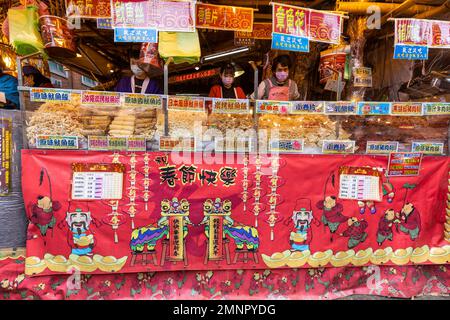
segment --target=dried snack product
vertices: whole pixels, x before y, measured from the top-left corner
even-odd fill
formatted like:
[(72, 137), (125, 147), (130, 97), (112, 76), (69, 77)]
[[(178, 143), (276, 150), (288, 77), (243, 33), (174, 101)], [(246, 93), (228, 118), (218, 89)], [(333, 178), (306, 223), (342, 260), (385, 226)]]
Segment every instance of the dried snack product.
[(62, 103), (48, 102), (43, 104), (35, 111), (31, 115), (27, 122), (27, 129), (26, 129), (28, 141), (30, 145), (35, 145), (37, 135), (67, 135), (76, 136), (82, 138), (84, 137), (83, 131), (84, 127), (81, 119), (85, 115), (78, 105), (70, 103)]

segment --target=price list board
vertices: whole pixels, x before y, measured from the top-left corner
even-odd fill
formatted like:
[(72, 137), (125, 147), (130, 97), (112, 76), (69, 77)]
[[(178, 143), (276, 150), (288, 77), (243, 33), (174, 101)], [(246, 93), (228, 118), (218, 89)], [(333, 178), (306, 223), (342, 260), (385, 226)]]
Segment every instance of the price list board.
[(381, 174), (379, 171), (369, 168), (345, 167), (340, 167), (339, 188), (339, 198), (344, 199), (364, 201), (381, 201)]
[(124, 173), (124, 167), (120, 164), (83, 164), (77, 163), (72, 165), (73, 170), (72, 183), (72, 200), (121, 200), (123, 195)]

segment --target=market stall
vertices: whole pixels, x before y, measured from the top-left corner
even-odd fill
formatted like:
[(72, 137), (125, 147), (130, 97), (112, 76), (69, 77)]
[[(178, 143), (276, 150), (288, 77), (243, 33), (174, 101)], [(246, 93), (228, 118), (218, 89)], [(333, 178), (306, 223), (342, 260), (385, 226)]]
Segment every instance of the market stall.
[[(358, 24), (344, 10), (322, 10), (277, 3), (259, 9), (188, 1), (116, 1), (108, 2), (97, 1), (90, 11), (86, 3), (67, 1), (64, 17), (40, 14), (40, 31), (31, 42), (17, 34), (10, 41), (17, 52), (21, 117), (25, 147), (21, 150), (22, 194), (28, 221), (25, 267), (26, 276), (47, 276), (79, 272), (86, 274), (134, 273), (168, 271), (226, 272), (273, 269), (281, 275), (301, 269), (380, 266), (447, 265), (450, 259), (450, 195), (449, 146), (450, 114), (449, 91), (441, 85), (433, 98), (412, 100), (375, 96), (375, 87), (381, 90), (379, 66), (365, 67), (361, 49), (344, 44), (344, 30), (347, 26), (353, 39), (358, 39)], [(95, 74), (97, 80), (111, 80), (129, 62), (123, 62), (127, 42), (140, 49), (139, 68), (162, 83), (159, 93), (135, 92), (135, 77), (131, 77), (132, 93), (99, 86), (89, 89), (26, 87), (21, 79), (23, 58), (49, 56), (80, 72)], [(387, 26), (395, 33), (394, 59), (422, 60), (437, 49), (445, 55), (449, 31), (448, 20), (400, 18)], [(205, 86), (224, 74), (219, 63), (233, 59), (233, 69), (246, 98), (207, 97)], [(294, 61), (286, 89), (259, 89), (258, 80), (269, 81), (280, 72), (271, 66), (274, 57), (285, 53)], [(102, 50), (113, 52), (98, 59), (88, 50), (95, 46), (92, 33), (113, 45)], [(231, 49), (215, 35), (218, 29), (233, 35)], [(72, 30), (63, 18), (79, 20), (80, 27)], [(316, 66), (314, 82), (309, 80), (311, 65)], [(37, 9), (23, 9), (29, 14), (38, 17)], [(9, 15), (11, 29), (19, 26)], [(118, 56), (113, 62), (96, 63)], [(264, 12), (272, 22), (263, 21)], [(439, 75), (448, 82), (448, 73)]]

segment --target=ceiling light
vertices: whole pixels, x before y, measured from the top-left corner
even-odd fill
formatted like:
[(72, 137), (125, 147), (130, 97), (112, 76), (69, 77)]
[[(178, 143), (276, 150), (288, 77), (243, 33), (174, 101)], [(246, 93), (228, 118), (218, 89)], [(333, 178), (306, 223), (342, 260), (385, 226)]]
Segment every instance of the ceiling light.
[(230, 50), (212, 54), (210, 55), (208, 55), (202, 58), (203, 61), (207, 61), (216, 59), (227, 56), (242, 53), (244, 52), (249, 51), (249, 47), (241, 47), (239, 48), (238, 48)]
[(76, 53), (76, 57), (79, 58), (83, 56), (79, 53)]

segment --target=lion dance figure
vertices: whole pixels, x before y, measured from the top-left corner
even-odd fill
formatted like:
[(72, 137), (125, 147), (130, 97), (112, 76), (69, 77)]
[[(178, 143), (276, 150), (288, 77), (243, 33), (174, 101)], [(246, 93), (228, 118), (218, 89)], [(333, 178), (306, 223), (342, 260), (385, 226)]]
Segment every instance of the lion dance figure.
[(243, 250), (245, 245), (249, 251), (256, 251), (259, 246), (259, 238), (257, 229), (253, 227), (235, 223), (235, 222), (230, 216), (231, 214), (232, 204), (230, 200), (224, 200), (223, 203), (219, 197), (213, 202), (210, 198), (204, 202), (204, 214), (205, 216), (200, 225), (205, 224), (205, 233), (208, 238), (209, 236), (209, 225), (208, 223), (210, 215), (224, 215), (223, 234), (224, 239), (227, 236), (233, 239), (236, 245), (236, 250)]
[[(147, 251), (154, 251), (158, 241), (164, 238), (169, 239), (169, 221), (167, 215), (170, 214), (178, 214), (189, 213), (189, 203), (185, 198), (180, 201), (176, 198), (173, 198), (172, 201), (166, 199), (161, 202), (161, 217), (156, 224), (152, 224), (142, 227), (134, 229), (131, 235), (130, 247), (133, 252), (142, 253), (147, 245)], [(183, 229), (183, 239), (188, 235), (188, 224), (192, 224), (187, 216), (183, 217), (185, 221)]]

